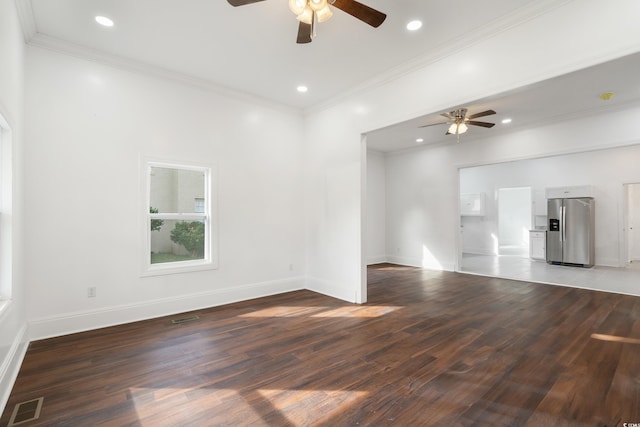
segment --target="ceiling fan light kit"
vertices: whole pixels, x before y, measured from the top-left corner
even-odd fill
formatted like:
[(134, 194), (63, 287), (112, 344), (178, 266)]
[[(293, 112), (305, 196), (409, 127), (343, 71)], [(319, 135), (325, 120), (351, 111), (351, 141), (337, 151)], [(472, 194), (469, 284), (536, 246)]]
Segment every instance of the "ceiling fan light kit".
[(436, 123), (420, 126), (420, 128), (444, 124), (448, 124), (449, 126), (446, 135), (452, 134), (458, 136), (458, 143), (459, 141), (459, 135), (468, 131), (468, 125), (478, 126), (488, 128), (494, 127), (495, 123), (484, 122), (472, 120), (481, 117), (496, 114), (495, 110), (488, 110), (478, 113), (467, 115), (468, 111), (467, 108), (459, 108), (450, 112), (441, 114), (444, 117), (449, 121)]
[(317, 18), (320, 23), (324, 22), (331, 18), (334, 15), (328, 5), (327, 6), (315, 12)]
[(313, 23), (314, 17), (314, 12), (309, 6), (305, 7), (301, 13), (297, 15), (297, 20), (305, 24), (310, 25)]
[(315, 18), (319, 22), (326, 22), (333, 14), (329, 7), (327, 0), (289, 0), (289, 9), (295, 14), (300, 22), (311, 25)]
[[(295, 14), (299, 24), (297, 39), (298, 44), (310, 43), (315, 35), (316, 23), (321, 23), (326, 21), (331, 18), (333, 14), (330, 5), (337, 8), (366, 23), (376, 28), (382, 24), (386, 18), (386, 14), (378, 11), (354, 0), (289, 0), (289, 9)], [(226, 0), (229, 4), (235, 7), (261, 2), (266, 0)]]
[(307, 0), (289, 0), (289, 9), (297, 16), (298, 16), (303, 13), (307, 5)]
[(468, 129), (467, 125), (463, 123), (452, 123), (448, 130), (448, 134), (453, 134), (457, 135), (465, 133)]

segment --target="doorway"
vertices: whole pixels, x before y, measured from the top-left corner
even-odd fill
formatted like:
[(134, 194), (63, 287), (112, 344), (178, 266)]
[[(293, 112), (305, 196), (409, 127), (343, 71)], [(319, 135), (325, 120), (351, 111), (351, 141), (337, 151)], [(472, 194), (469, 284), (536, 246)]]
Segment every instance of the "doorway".
[(624, 184), (625, 189), (626, 223), (625, 229), (626, 233), (625, 239), (627, 243), (627, 256), (625, 261), (632, 264), (636, 264), (640, 265), (640, 183)]
[(525, 258), (529, 257), (529, 232), (531, 228), (532, 212), (532, 194), (531, 187), (518, 187), (514, 188), (498, 188), (498, 231), (499, 255), (519, 256)]

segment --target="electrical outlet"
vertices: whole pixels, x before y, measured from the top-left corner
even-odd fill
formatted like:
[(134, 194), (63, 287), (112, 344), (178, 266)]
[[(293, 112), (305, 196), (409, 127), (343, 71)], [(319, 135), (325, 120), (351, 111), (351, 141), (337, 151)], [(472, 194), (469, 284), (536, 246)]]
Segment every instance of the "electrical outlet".
[(87, 290), (87, 297), (91, 298), (96, 297), (96, 287), (88, 287)]

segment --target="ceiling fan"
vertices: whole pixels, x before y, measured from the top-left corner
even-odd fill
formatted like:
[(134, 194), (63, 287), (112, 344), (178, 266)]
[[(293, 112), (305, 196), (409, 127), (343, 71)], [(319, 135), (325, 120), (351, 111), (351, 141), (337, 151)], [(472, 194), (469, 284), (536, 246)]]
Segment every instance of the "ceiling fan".
[[(366, 23), (376, 28), (380, 26), (386, 18), (385, 14), (354, 0), (289, 0), (289, 7), (300, 22), (298, 27), (297, 42), (299, 44), (310, 43), (315, 35), (315, 28), (317, 23), (327, 21), (332, 15), (330, 5), (341, 10)], [(260, 2), (266, 0), (227, 0), (229, 4), (235, 7)]]
[(495, 123), (483, 122), (474, 120), (474, 119), (491, 115), (496, 114), (495, 110), (489, 110), (469, 115), (467, 115), (468, 111), (466, 108), (460, 108), (440, 115), (448, 119), (448, 121), (419, 126), (421, 127), (425, 127), (443, 124), (450, 124), (446, 135), (452, 134), (459, 135), (466, 132), (468, 129), (468, 125), (478, 126), (488, 128), (494, 127)]

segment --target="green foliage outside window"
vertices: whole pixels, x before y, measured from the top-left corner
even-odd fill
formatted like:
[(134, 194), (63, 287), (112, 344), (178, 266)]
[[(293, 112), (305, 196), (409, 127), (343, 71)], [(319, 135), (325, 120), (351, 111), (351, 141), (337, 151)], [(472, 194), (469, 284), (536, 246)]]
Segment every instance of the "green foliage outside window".
[[(164, 221), (160, 219), (151, 219), (151, 231), (159, 231), (163, 225)], [(157, 208), (151, 207), (150, 208), (150, 213), (157, 213), (159, 212)]]
[(194, 221), (192, 222), (178, 222), (172, 231), (170, 237), (173, 242), (182, 245), (193, 257), (202, 257), (204, 253), (205, 225), (204, 222)]

